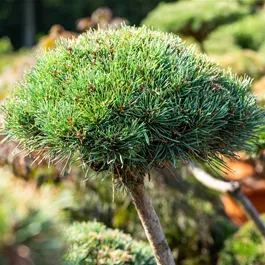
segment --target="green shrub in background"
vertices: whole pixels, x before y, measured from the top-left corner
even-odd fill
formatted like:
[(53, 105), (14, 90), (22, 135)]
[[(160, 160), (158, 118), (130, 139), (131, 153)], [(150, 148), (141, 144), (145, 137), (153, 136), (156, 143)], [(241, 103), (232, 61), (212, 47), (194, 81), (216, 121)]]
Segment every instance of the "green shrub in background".
[(0, 55), (8, 53), (12, 51), (13, 49), (10, 39), (7, 37), (1, 37), (0, 40)]
[[(261, 236), (260, 236), (259, 232), (254, 225), (253, 222), (249, 222), (241, 228), (236, 234), (225, 243), (225, 247), (221, 253), (219, 260), (218, 265), (264, 265), (265, 263), (264, 247), (264, 243)], [(265, 217), (263, 215), (263, 221), (265, 221)]]
[(209, 1), (195, 0), (184, 0), (172, 3), (160, 3), (157, 8), (150, 12), (146, 18), (141, 23), (166, 32), (171, 32), (181, 34), (188, 36), (193, 36), (200, 44), (203, 51), (204, 49), (203, 42), (211, 32), (220, 26), (235, 21), (249, 13), (248, 8), (236, 1), (225, 1), (213, 0)]
[(222, 54), (225, 52), (229, 52), (240, 49), (249, 49), (257, 51), (261, 48), (265, 41), (265, 32), (264, 28), (265, 20), (265, 11), (261, 11), (256, 14), (246, 17), (236, 22), (221, 27), (212, 33), (209, 37), (205, 44), (206, 49), (208, 53), (213, 54), (218, 53)]
[(116, 265), (116, 264), (123, 265), (155, 265), (156, 263), (150, 247), (146, 243), (133, 241), (131, 237), (117, 230), (108, 229), (105, 225), (95, 222), (83, 222), (81, 223), (75, 223), (68, 228), (65, 232), (68, 246), (67, 253), (65, 256), (65, 265), (93, 265), (97, 264)]
[(260, 55), (260, 54), (252, 50), (236, 50), (238, 51), (230, 52), (225, 54), (215, 55), (210, 56), (217, 61), (221, 66), (226, 67), (230, 67), (234, 73), (235, 72), (241, 76), (247, 75), (257, 80), (263, 76), (265, 75), (265, 62)]
[[(44, 186), (40, 189), (37, 189), (34, 183), (25, 182), (12, 176), (5, 167), (0, 170), (1, 177), (0, 182), (0, 265), (74, 265), (97, 264), (103, 262), (99, 264), (140, 265), (152, 265), (156, 264), (150, 247), (145, 243), (133, 241), (131, 237), (122, 233), (117, 230), (108, 229), (102, 224), (94, 222), (88, 223), (75, 223), (68, 227), (64, 221), (63, 214), (60, 209), (68, 204), (67, 203), (59, 190), (51, 189)], [(83, 259), (89, 253), (89, 258), (83, 260)], [(62, 237), (66, 234), (66, 238)], [(69, 248), (65, 247), (69, 244)]]
[(63, 220), (60, 214), (59, 207), (56, 203), (51, 201), (54, 196), (52, 192), (48, 189), (44, 189), (37, 191), (35, 186), (13, 178), (2, 169), (0, 171), (1, 176), (0, 181), (0, 265), (61, 265), (61, 258), (63, 243), (60, 237), (60, 230), (63, 224)]

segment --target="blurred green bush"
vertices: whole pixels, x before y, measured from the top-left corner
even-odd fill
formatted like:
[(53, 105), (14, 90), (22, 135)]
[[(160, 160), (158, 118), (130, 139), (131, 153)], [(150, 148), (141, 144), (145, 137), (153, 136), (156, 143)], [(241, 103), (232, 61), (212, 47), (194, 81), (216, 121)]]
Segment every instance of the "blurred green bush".
[(34, 184), (26, 183), (20, 180), (14, 178), (5, 170), (1, 169), (0, 194), (0, 264), (5, 265), (61, 265), (61, 256), (63, 247), (63, 243), (60, 237), (60, 231), (62, 227), (62, 215), (59, 210), (59, 205), (53, 200), (51, 204), (51, 199), (55, 196), (51, 190), (46, 188), (37, 191)]
[[(64, 214), (61, 210), (67, 206), (69, 197), (65, 197), (65, 190), (56, 189), (49, 186), (44, 186), (37, 188), (34, 182), (26, 182), (13, 176), (6, 167), (0, 169), (1, 178), (0, 185), (0, 265), (73, 265), (98, 264), (98, 262), (106, 262), (99, 264), (140, 265), (154, 265), (155, 263), (151, 249), (146, 243), (133, 241), (131, 237), (116, 230), (107, 229), (104, 225), (96, 222), (80, 223), (74, 223), (73, 225), (67, 226), (65, 222)], [(84, 259), (88, 253), (90, 255)], [(70, 189), (74, 188), (69, 186)]]
[(1, 37), (0, 40), (0, 55), (5, 54), (11, 52), (12, 52), (13, 48), (10, 40), (8, 37)]
[(220, 26), (235, 21), (249, 13), (249, 10), (246, 5), (242, 5), (237, 1), (222, 1), (214, 0), (210, 1), (192, 0), (189, 1), (184, 0), (172, 3), (160, 3), (157, 8), (150, 12), (146, 18), (142, 22), (142, 24), (148, 25), (163, 31), (176, 33), (194, 37), (200, 44), (203, 50), (203, 42), (211, 32)]
[[(218, 265), (265, 265), (264, 244), (262, 238), (253, 223), (254, 222), (249, 222), (240, 229), (233, 237), (226, 241), (225, 247), (221, 253), (219, 260)], [(265, 216), (262, 217), (263, 221), (265, 221)]]
[(246, 17), (236, 22), (221, 27), (215, 31), (210, 35), (208, 39), (205, 43), (205, 47), (208, 53), (213, 54), (217, 53), (222, 54), (225, 52), (229, 52), (240, 49), (250, 49), (255, 51), (259, 51), (264, 44), (265, 40), (265, 32), (264, 28), (265, 22), (265, 12), (262, 10), (256, 14)]
[(68, 250), (65, 256), (65, 265), (91, 265), (100, 264), (117, 265), (115, 264), (124, 265), (155, 265), (156, 263), (150, 247), (146, 243), (133, 241), (131, 237), (117, 230), (108, 229), (105, 225), (96, 222), (78, 223), (76, 222), (68, 228), (65, 233), (67, 236)]

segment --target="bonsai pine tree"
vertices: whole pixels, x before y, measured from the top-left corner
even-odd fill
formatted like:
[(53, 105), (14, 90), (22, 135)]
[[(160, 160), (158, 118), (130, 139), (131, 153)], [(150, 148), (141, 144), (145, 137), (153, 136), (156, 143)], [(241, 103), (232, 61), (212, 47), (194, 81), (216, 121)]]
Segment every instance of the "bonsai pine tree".
[(111, 29), (86, 32), (75, 40), (61, 40), (57, 47), (39, 56), (37, 63), (24, 77), (5, 104), (3, 111), (5, 116), (4, 131), (10, 138), (20, 141), (22, 147), (28, 148), (29, 152), (37, 151), (44, 157), (50, 157), (52, 161), (65, 159), (69, 163), (79, 159), (85, 169), (91, 168), (98, 172), (104, 171), (106, 176), (111, 176), (118, 187), (124, 187), (130, 194), (142, 223), (158, 264), (175, 264), (157, 215), (146, 192), (144, 183), (145, 177), (153, 167), (165, 167), (169, 162), (177, 166), (179, 160), (197, 160), (214, 165), (222, 162), (221, 155), (231, 157), (239, 150), (250, 150), (257, 130), (263, 120), (263, 110), (256, 105), (255, 98), (248, 92), (250, 84), (249, 78), (238, 78), (230, 72), (223, 70), (204, 55), (196, 54), (193, 48), (185, 46), (177, 36), (150, 30), (146, 27), (138, 28), (124, 26), (116, 31)]
[(220, 26), (237, 20), (251, 12), (248, 7), (236, 1), (229, 1), (209, 0), (211, 1), (203, 0), (179, 0), (181, 1), (170, 3), (160, 3), (157, 8), (150, 12), (147, 17), (143, 20), (143, 24), (168, 32), (178, 33), (187, 36), (192, 36), (200, 45), (201, 50), (205, 52), (204, 43), (210, 33)]

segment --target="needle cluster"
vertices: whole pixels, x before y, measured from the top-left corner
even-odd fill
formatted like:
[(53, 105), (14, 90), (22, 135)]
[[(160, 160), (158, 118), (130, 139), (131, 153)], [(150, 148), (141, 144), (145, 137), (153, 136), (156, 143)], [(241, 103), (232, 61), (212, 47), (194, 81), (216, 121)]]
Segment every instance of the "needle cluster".
[(11, 138), (17, 140), (31, 152), (38, 151), (41, 156), (71, 161), (80, 160), (86, 168), (91, 167), (97, 171), (106, 170), (117, 173), (122, 177), (128, 173), (142, 176), (154, 166), (163, 166), (168, 162), (172, 162), (176, 165), (180, 159), (188, 160), (195, 159), (210, 163), (221, 161), (220, 154), (230, 157), (234, 156), (234, 152), (251, 149), (251, 143), (255, 138), (255, 133), (264, 119), (263, 112), (256, 104), (255, 98), (249, 93), (250, 82), (249, 78), (240, 78), (221, 68), (204, 55), (197, 54), (192, 47), (188, 47), (175, 35), (152, 30), (145, 27), (139, 28), (124, 26), (117, 30), (91, 30), (81, 35), (75, 40), (61, 40), (57, 47), (39, 56), (37, 63), (24, 77), (4, 106), (5, 124), (4, 132)]

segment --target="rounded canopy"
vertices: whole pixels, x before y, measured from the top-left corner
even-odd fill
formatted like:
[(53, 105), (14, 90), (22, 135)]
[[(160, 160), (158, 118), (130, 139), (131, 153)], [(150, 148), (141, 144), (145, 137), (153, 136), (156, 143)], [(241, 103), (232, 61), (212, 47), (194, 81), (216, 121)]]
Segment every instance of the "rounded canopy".
[(96, 169), (116, 169), (147, 173), (151, 167), (171, 161), (175, 163), (180, 159), (197, 159), (209, 162), (220, 160), (220, 154), (231, 157), (235, 151), (249, 149), (256, 130), (263, 121), (263, 111), (256, 106), (255, 98), (248, 92), (250, 85), (249, 78), (239, 78), (229, 72), (222, 69), (204, 55), (196, 54), (192, 47), (186, 47), (176, 35), (151, 30), (145, 27), (139, 28), (124, 26), (118, 30), (91, 30), (81, 35), (75, 40), (61, 40), (54, 49), (40, 55), (35, 66), (26, 74), (4, 106), (5, 120), (5, 131), (12, 139), (19, 139), (22, 145), (33, 151), (37, 150), (53, 157), (73, 159), (80, 159), (85, 166), (92, 166)]

